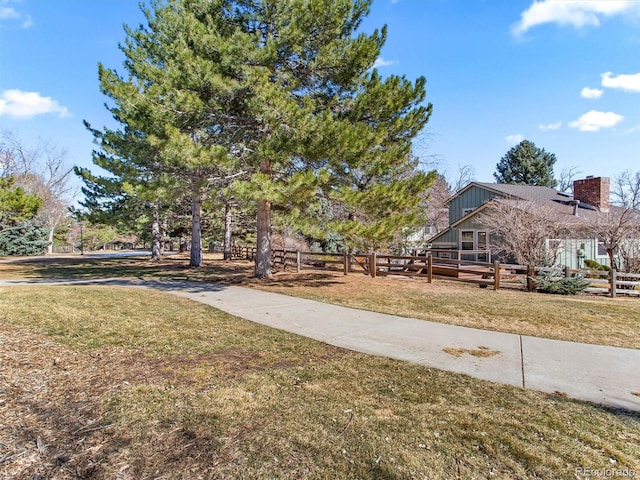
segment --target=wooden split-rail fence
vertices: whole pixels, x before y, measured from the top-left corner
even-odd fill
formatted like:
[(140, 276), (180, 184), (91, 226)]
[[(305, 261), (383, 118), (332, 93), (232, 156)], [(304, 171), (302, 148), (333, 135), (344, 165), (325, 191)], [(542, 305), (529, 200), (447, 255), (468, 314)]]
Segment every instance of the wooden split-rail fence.
[[(342, 272), (346, 275), (352, 273), (362, 273), (372, 277), (385, 276), (405, 276), (426, 279), (430, 284), (435, 279), (443, 279), (476, 284), (483, 288), (502, 289), (525, 289), (531, 279), (551, 275), (558, 279), (580, 275), (585, 276), (591, 284), (587, 291), (593, 293), (607, 294), (614, 297), (619, 294), (640, 296), (640, 275), (620, 272), (613, 270), (609, 272), (586, 270), (557, 269), (508, 264), (497, 261), (489, 263), (461, 259), (459, 255), (455, 258), (440, 258), (440, 252), (429, 252), (425, 255), (361, 254), (339, 254), (323, 253), (286, 249), (273, 249), (272, 254), (272, 268), (282, 271), (294, 271), (299, 272), (304, 269), (327, 269)], [(256, 247), (232, 247), (232, 259), (255, 260)]]

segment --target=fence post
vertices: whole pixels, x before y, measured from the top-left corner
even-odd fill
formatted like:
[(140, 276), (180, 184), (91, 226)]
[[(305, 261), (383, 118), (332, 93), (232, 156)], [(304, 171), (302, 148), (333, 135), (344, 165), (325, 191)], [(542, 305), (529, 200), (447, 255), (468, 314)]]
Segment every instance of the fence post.
[(571, 271), (569, 266), (565, 266), (564, 269), (564, 278), (570, 278), (571, 276)]
[(610, 295), (611, 299), (616, 297), (617, 277), (617, 270), (615, 269), (611, 269), (610, 274)]
[(497, 259), (494, 262), (494, 290), (497, 290), (496, 291), (500, 289), (500, 263)]
[(344, 262), (343, 269), (344, 275), (347, 275), (348, 274), (350, 269), (349, 270), (350, 257), (348, 252), (345, 252), (344, 255)]
[(433, 277), (433, 259), (430, 251), (427, 255), (427, 279), (428, 283), (432, 283)]
[(369, 265), (370, 275), (374, 278), (376, 277), (377, 271), (377, 256), (375, 252), (373, 252), (370, 256), (369, 261)]
[(296, 253), (296, 259), (297, 273), (300, 273), (301, 269), (301, 254), (300, 250), (297, 250)]
[(535, 266), (529, 266), (527, 276), (527, 291), (531, 292), (532, 291), (534, 290), (534, 280), (536, 276), (536, 271)]

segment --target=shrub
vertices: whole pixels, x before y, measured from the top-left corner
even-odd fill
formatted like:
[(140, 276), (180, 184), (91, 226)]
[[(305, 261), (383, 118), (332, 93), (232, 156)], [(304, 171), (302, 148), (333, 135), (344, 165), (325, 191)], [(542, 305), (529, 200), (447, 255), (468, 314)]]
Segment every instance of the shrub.
[(603, 265), (594, 260), (590, 259), (585, 259), (584, 262), (586, 268), (597, 270), (606, 271), (610, 271), (611, 269), (608, 265)]
[(582, 292), (590, 285), (589, 281), (585, 280), (583, 276), (579, 275), (574, 277), (562, 278), (550, 275), (542, 278), (533, 280), (536, 291), (544, 293), (566, 295), (575, 295)]

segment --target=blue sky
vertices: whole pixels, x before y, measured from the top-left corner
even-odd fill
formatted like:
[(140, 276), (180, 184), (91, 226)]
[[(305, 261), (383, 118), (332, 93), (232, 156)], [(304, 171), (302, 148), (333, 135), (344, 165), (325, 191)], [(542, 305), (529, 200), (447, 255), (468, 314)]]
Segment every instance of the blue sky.
[[(580, 174), (613, 177), (625, 170), (640, 171), (640, 0), (375, 0), (363, 28), (368, 31), (387, 23), (388, 39), (377, 62), (380, 74), (403, 74), (412, 80), (421, 75), (427, 78), (427, 99), (434, 107), (432, 118), (416, 146), (416, 153), (426, 161), (435, 161), (438, 169), (453, 178), (460, 166), (471, 165), (477, 181), (492, 181), (496, 164), (509, 149), (525, 138), (557, 156), (556, 175), (564, 168), (576, 167)], [(144, 19), (136, 0), (0, 0), (0, 128), (14, 133), (27, 145), (34, 145), (40, 137), (68, 151), (69, 164), (91, 167), (92, 138), (81, 122), (88, 120), (94, 127), (113, 125), (97, 80), (98, 61), (124, 74), (118, 43), (124, 41), (123, 23), (134, 27)]]

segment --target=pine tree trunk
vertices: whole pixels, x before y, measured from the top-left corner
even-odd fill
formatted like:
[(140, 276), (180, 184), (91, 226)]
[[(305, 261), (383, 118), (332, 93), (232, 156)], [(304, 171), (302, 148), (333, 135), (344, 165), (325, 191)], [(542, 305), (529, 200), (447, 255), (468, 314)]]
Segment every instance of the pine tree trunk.
[(160, 252), (161, 256), (163, 256), (165, 252), (166, 235), (168, 226), (168, 221), (165, 217), (160, 223)]
[[(271, 265), (271, 201), (263, 199), (258, 201), (257, 222), (257, 243), (254, 276), (258, 278), (267, 278), (272, 276)], [(260, 167), (260, 172), (269, 175), (271, 174), (270, 162), (267, 160), (262, 160)]]
[(157, 208), (154, 207), (152, 224), (151, 228), (152, 232), (152, 248), (151, 261), (160, 261), (162, 256), (161, 247), (161, 241), (160, 222), (158, 213)]
[(271, 207), (271, 203), (267, 200), (258, 200), (257, 227), (257, 249), (255, 263), (255, 269), (254, 276), (258, 278), (267, 278), (272, 276), (271, 265), (271, 225), (270, 221)]
[(192, 200), (192, 231), (191, 240), (190, 261), (189, 266), (198, 267), (202, 266), (202, 251), (201, 228), (201, 215), (202, 201), (199, 195), (197, 193)]
[(224, 245), (223, 249), (224, 253), (224, 260), (231, 261), (231, 250), (232, 228), (232, 209), (230, 201), (225, 201), (225, 218), (224, 241)]

